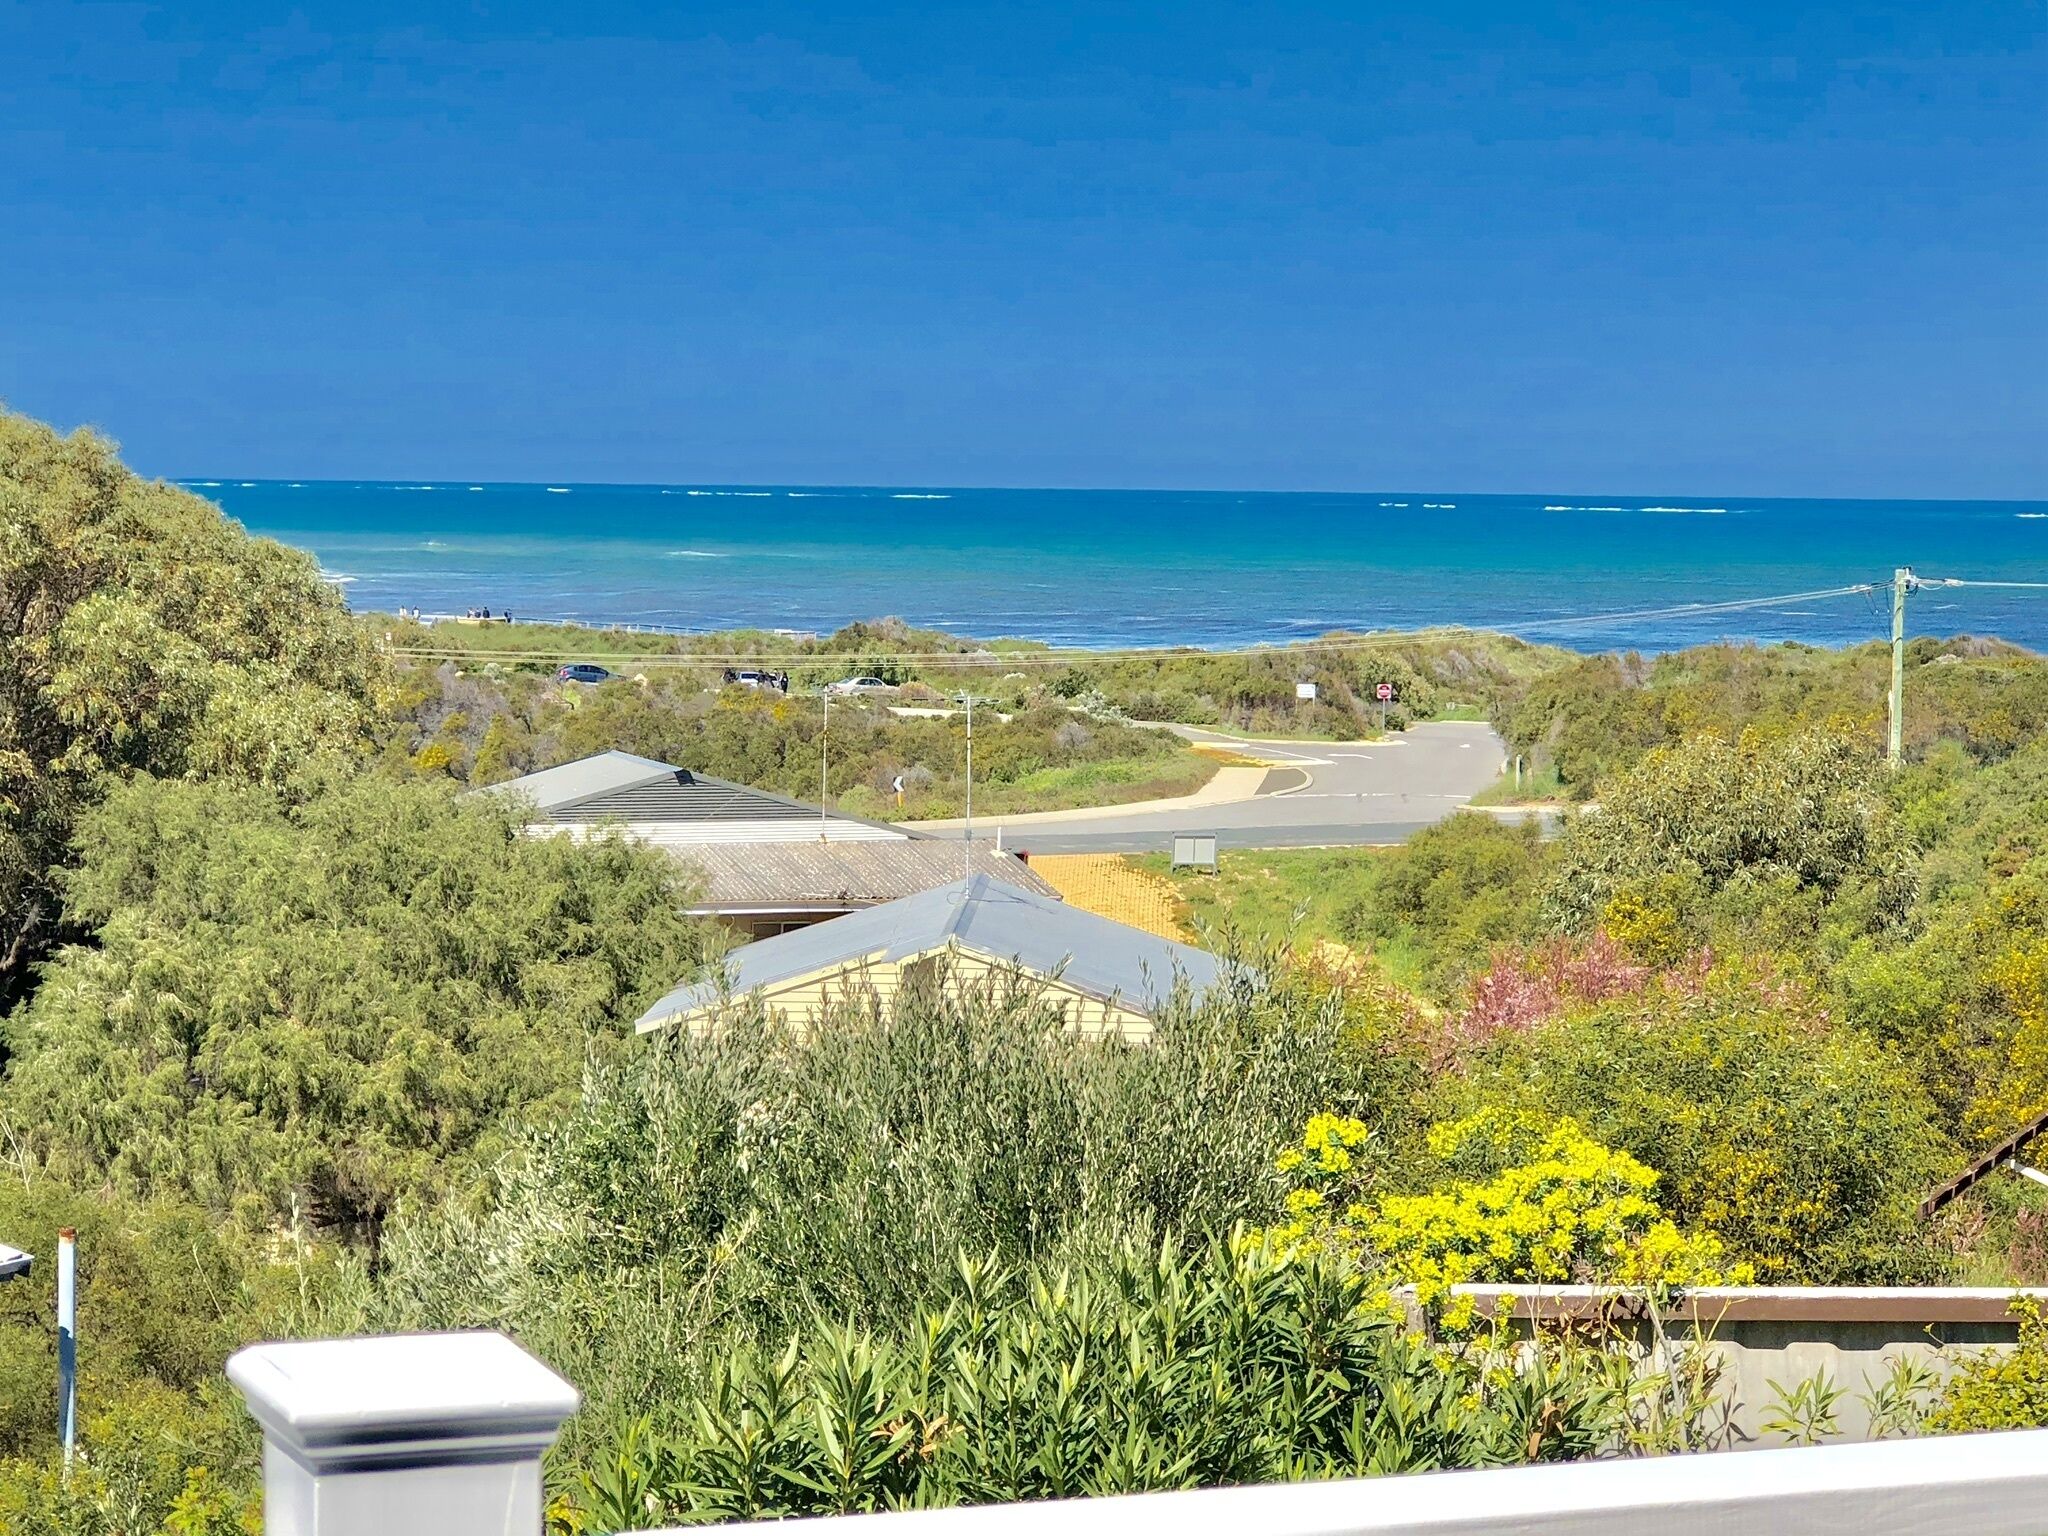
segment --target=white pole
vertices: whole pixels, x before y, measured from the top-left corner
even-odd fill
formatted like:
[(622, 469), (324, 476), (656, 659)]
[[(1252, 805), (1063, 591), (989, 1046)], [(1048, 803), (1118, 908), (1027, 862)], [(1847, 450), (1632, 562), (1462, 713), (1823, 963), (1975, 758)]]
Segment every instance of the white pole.
[(67, 1227), (59, 1230), (57, 1294), (59, 1396), (59, 1428), (67, 1479), (74, 1455), (76, 1416), (76, 1245), (74, 1229)]
[(820, 831), (821, 841), (829, 841), (829, 835), (826, 803), (828, 798), (829, 768), (829, 707), (830, 695), (829, 687), (823, 696), (824, 704), (824, 722), (821, 734), (821, 782), (820, 805)]
[(966, 809), (963, 834), (963, 850), (964, 874), (971, 876), (973, 869), (971, 844), (972, 830), (972, 783), (973, 765), (972, 742), (972, 709), (974, 697), (970, 692), (965, 695), (966, 719)]

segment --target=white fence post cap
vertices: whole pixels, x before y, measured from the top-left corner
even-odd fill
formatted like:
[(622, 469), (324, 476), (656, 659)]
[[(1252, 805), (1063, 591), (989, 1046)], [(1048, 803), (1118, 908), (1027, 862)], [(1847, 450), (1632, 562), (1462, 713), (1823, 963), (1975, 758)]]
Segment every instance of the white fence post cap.
[(225, 1369), (272, 1443), (313, 1474), (362, 1470), (399, 1461), (452, 1463), (536, 1458), (551, 1444), (561, 1424), (580, 1404), (577, 1389), (501, 1333), (467, 1332), (274, 1343), (248, 1347), (231, 1356)]

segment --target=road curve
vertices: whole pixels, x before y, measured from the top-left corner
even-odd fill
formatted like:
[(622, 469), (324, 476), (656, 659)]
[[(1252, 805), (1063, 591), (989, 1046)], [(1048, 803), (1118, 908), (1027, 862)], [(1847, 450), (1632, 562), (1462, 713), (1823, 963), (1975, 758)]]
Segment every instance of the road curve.
[(1399, 842), (1448, 815), (1498, 778), (1506, 751), (1502, 740), (1484, 723), (1431, 722), (1370, 742), (1245, 741), (1189, 727), (1175, 727), (1181, 735), (1259, 757), (1272, 764), (1256, 796), (1235, 802), (1166, 811), (1097, 812), (1070, 820), (976, 818), (976, 838), (1003, 830), (1004, 845), (1041, 853), (1165, 851), (1176, 832), (1215, 833), (1221, 848), (1381, 845)]

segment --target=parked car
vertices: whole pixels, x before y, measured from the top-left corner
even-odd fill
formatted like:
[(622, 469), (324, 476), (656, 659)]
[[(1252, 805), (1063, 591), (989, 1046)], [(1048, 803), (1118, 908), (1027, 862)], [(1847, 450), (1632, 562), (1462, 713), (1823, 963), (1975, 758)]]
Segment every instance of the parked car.
[(872, 675), (838, 680), (828, 686), (828, 692), (842, 696), (864, 696), (896, 691), (896, 686)]
[(556, 675), (557, 681), (590, 684), (601, 683), (611, 678), (612, 674), (605, 667), (584, 663), (570, 663), (558, 668)]

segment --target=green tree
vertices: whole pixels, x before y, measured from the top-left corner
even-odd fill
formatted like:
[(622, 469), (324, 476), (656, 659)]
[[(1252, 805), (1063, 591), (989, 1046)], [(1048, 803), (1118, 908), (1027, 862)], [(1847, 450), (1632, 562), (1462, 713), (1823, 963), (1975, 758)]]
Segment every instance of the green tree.
[(707, 932), (685, 916), (677, 866), (658, 853), (613, 840), (590, 844), (519, 836), (512, 809), (486, 797), (461, 800), (446, 787), (356, 775), (296, 797), (259, 784), (134, 781), (83, 818), (84, 863), (65, 880), (72, 911), (98, 928), (95, 943), (63, 950), (8, 1031), (14, 1055), (4, 1105), (26, 1147), (64, 1178), (188, 1196), (214, 1208), (240, 1206), (253, 1220), (301, 1206), (317, 1224), (374, 1224), (400, 1197), (459, 1187), (475, 1159), (489, 1156), (508, 1123), (571, 1103), (588, 1048), (606, 1052), (639, 1007), (694, 967)]
[(28, 419), (0, 411), (0, 1006), (21, 990), (27, 968), (64, 929), (64, 917), (53, 873), (71, 858), (72, 820), (120, 777), (136, 772), (280, 781), (321, 750), (355, 747), (376, 672), (373, 652), (310, 556), (248, 535), (199, 497), (127, 471), (107, 441), (86, 431), (65, 438)]

